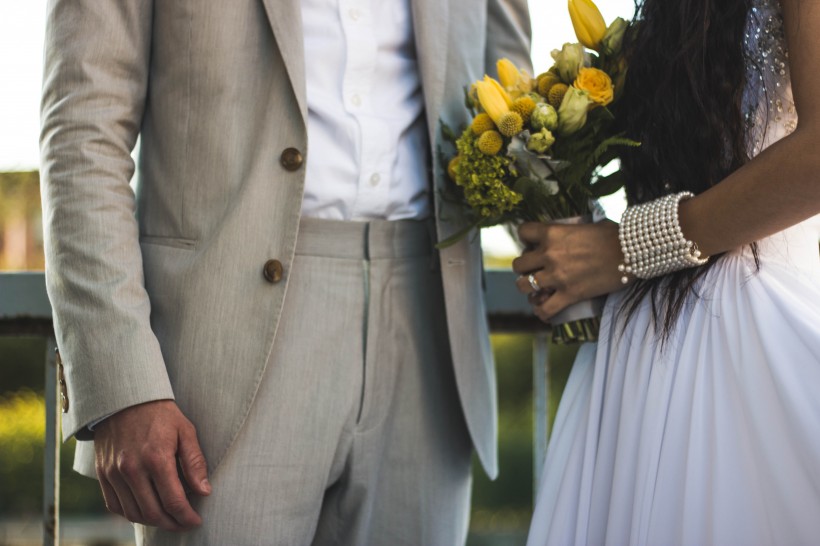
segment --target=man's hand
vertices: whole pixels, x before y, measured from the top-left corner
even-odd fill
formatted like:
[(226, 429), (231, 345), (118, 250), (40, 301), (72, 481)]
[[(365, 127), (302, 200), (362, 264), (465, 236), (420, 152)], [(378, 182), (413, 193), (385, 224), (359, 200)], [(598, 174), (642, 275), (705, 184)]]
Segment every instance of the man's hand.
[(98, 425), (95, 430), (96, 469), (108, 511), (122, 515), (132, 522), (158, 527), (170, 531), (184, 531), (201, 524), (202, 520), (189, 503), (177, 469), (178, 460), (188, 486), (196, 494), (206, 496), (211, 492), (205, 459), (198, 442), (194, 426), (181, 412), (173, 400), (161, 400), (129, 407), (111, 416)]
[[(527, 250), (513, 262), (513, 268), (520, 276), (516, 283), (519, 291), (528, 295), (535, 314), (543, 321), (547, 322), (564, 308), (576, 302), (617, 291), (622, 288), (618, 266), (623, 260), (618, 234), (618, 225), (608, 220), (596, 223), (568, 225), (560, 224), (525, 223), (519, 227), (519, 237), (527, 246)], [(536, 292), (527, 279), (531, 273), (540, 290)]]

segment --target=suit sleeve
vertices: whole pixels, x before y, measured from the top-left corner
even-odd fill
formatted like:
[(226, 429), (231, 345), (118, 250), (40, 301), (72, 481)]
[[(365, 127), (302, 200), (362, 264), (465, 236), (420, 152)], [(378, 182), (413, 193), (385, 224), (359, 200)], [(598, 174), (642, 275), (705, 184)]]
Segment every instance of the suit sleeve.
[(129, 183), (135, 169), (131, 154), (139, 133), (148, 86), (153, 0), (48, 0), (41, 113), (41, 187), (46, 258), (46, 281), (53, 312), (56, 338), (64, 365), (68, 407), (63, 419), (63, 436), (89, 439), (87, 424), (123, 408), (148, 401), (174, 398), (159, 345), (150, 325), (150, 302), (144, 287), (142, 261), (135, 215), (135, 197)]
[(487, 41), (485, 60), (487, 73), (498, 76), (495, 65), (497, 60), (504, 57), (508, 58), (518, 67), (525, 68), (532, 74), (531, 45), (531, 24), (527, 0), (488, 0)]

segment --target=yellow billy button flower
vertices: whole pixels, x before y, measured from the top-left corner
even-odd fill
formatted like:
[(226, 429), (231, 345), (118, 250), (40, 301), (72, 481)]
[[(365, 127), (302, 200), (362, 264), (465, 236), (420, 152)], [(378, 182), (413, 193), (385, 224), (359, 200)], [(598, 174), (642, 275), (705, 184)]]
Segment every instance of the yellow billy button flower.
[(543, 97), (547, 98), (551, 87), (557, 83), (560, 83), (560, 77), (553, 72), (547, 72), (540, 75), (537, 80), (537, 92)]
[(559, 109), (563, 101), (565, 94), (567, 93), (568, 87), (565, 83), (557, 83), (552, 86), (550, 90), (547, 98), (550, 105), (557, 110)]
[(491, 130), (495, 130), (495, 125), (493, 121), (488, 114), (481, 112), (474, 118), (471, 124), (471, 128), (473, 132), (476, 136), (479, 136), (485, 132)]
[(535, 101), (530, 97), (526, 96), (522, 96), (514, 101), (511, 111), (518, 113), (521, 117), (524, 123), (528, 122), (532, 113), (535, 109), (536, 105)]
[(605, 72), (595, 68), (582, 68), (579, 72), (578, 76), (574, 83), (574, 87), (588, 92), (590, 100), (598, 106), (605, 106), (611, 103), (614, 97), (614, 91), (611, 79)]
[(514, 111), (510, 111), (502, 116), (498, 124), (498, 130), (503, 135), (510, 138), (516, 135), (522, 131), (524, 122), (522, 116), (518, 113)]
[(503, 140), (501, 135), (497, 131), (491, 130), (483, 133), (478, 139), (477, 146), (480, 151), (486, 155), (494, 156), (498, 154), (503, 146)]
[(568, 0), (569, 13), (576, 35), (581, 43), (588, 48), (597, 50), (607, 30), (607, 26), (598, 8), (592, 0)]
[(447, 169), (448, 175), (452, 181), (456, 181), (457, 173), (456, 169), (461, 159), (460, 155), (457, 155), (451, 159), (448, 164), (448, 168)]
[(509, 112), (512, 101), (505, 91), (497, 81), (487, 76), (484, 79), (475, 83), (478, 99), (482, 108), (490, 117), (497, 126), (503, 115)]

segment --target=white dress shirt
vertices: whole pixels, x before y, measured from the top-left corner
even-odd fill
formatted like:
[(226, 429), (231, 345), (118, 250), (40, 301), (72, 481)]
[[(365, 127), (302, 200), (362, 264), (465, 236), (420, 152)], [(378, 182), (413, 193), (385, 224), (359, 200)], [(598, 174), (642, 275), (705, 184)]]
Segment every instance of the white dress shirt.
[(325, 219), (350, 220), (426, 218), (430, 212), (430, 190), (427, 171), (429, 150), (421, 82), (416, 54), (410, 0), (301, 0), (305, 52), (309, 146), (302, 213), (306, 216)]

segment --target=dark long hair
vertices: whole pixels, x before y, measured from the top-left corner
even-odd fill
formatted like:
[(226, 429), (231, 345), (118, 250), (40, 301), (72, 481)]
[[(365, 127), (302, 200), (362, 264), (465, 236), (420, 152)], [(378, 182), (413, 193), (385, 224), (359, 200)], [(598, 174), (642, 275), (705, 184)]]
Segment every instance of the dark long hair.
[[(623, 97), (619, 104), (627, 133), (642, 143), (641, 147), (627, 153), (623, 159), (623, 167), (627, 175), (626, 194), (630, 205), (650, 201), (667, 194), (686, 190), (699, 194), (719, 182), (749, 160), (742, 102), (747, 76), (747, 61), (744, 44), (744, 32), (752, 0), (636, 0), (636, 15), (626, 39), (629, 66)], [(715, 256), (703, 267), (685, 270), (656, 279), (640, 281), (631, 287), (622, 309), (629, 318), (648, 294), (651, 298), (656, 328), (666, 338), (688, 298), (696, 289), (697, 283), (721, 257)]]

